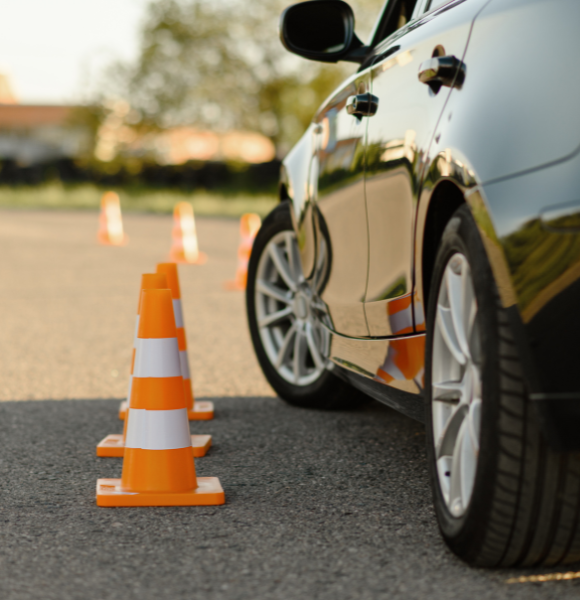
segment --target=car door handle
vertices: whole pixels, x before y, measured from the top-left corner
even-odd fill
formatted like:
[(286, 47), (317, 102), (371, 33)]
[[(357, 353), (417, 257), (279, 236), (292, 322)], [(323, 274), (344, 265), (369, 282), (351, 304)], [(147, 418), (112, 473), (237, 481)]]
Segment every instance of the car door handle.
[(348, 114), (361, 117), (364, 116), (373, 116), (378, 111), (379, 98), (369, 93), (365, 93), (349, 97), (346, 104), (346, 110)]
[(465, 64), (454, 56), (450, 55), (446, 56), (434, 57), (420, 64), (418, 76), (419, 81), (428, 85), (436, 92), (442, 86), (452, 87), (451, 86), (460, 88), (464, 82), (466, 69)]

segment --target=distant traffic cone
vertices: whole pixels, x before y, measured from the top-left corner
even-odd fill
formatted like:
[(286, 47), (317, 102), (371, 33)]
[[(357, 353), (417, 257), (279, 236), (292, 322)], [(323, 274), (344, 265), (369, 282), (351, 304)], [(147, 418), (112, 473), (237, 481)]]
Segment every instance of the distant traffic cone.
[[(97, 446), (97, 456), (104, 457), (120, 457), (124, 456), (127, 430), (127, 418), (126, 420), (127, 409), (130, 404), (137, 343), (137, 338), (139, 325), (142, 293), (144, 289), (168, 289), (167, 279), (164, 274), (144, 274), (142, 277), (141, 288), (134, 342), (128, 396), (127, 400), (121, 403), (120, 416), (123, 410), (123, 417), (125, 420), (123, 434), (111, 434), (105, 437)], [(204, 457), (211, 446), (212, 440), (211, 435), (191, 435), (191, 442), (194, 457)]]
[(241, 216), (240, 225), (240, 244), (238, 250), (238, 264), (234, 281), (225, 282), (226, 289), (235, 290), (246, 290), (248, 265), (254, 240), (261, 226), (261, 220), (258, 214), (252, 213), (247, 213)]
[(201, 265), (207, 261), (207, 255), (199, 251), (193, 208), (191, 204), (187, 202), (178, 202), (174, 209), (174, 224), (172, 232), (173, 243), (170, 252), (170, 260), (174, 262)]
[(182, 375), (184, 380), (184, 389), (188, 410), (188, 415), (190, 420), (211, 420), (214, 416), (214, 403), (209, 401), (195, 402), (192, 386), (187, 349), (187, 344), (184, 324), (179, 281), (177, 266), (175, 263), (163, 263), (157, 265), (157, 273), (163, 273), (167, 278), (168, 286), (171, 291), (173, 302), (173, 307), (175, 316), (182, 371)]
[(97, 236), (99, 243), (106, 245), (122, 246), (128, 244), (128, 235), (124, 234), (119, 196), (114, 192), (110, 191), (103, 194), (101, 201), (101, 211), (99, 219), (99, 228)]
[(218, 478), (197, 478), (191, 444), (174, 316), (170, 290), (146, 290), (142, 294), (142, 301), (131, 403), (129, 409), (126, 445), (121, 479), (101, 479), (97, 481), (96, 499), (99, 506), (162, 506), (217, 505), (226, 503), (224, 493)]

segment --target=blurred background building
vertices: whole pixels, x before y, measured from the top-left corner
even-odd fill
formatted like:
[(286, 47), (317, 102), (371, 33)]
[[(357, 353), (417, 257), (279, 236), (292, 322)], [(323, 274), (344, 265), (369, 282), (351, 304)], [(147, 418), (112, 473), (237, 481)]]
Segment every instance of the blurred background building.
[(91, 138), (86, 127), (71, 124), (71, 117), (75, 107), (71, 106), (45, 105), (24, 105), (19, 103), (13, 91), (7, 75), (0, 74), (0, 160), (4, 161), (8, 160), (18, 165), (26, 166), (68, 158), (73, 159), (88, 151)]

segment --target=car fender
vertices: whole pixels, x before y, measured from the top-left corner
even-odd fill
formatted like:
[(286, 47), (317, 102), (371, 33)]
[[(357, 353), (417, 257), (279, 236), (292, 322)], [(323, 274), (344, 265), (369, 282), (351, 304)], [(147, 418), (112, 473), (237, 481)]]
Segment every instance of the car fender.
[(313, 173), (316, 167), (316, 124), (311, 124), (302, 137), (292, 149), (282, 163), (280, 200), (290, 200), (292, 221), (296, 232), (300, 258), (304, 275), (308, 278), (314, 269), (317, 246), (317, 239), (314, 221), (314, 205), (316, 190), (317, 172)]

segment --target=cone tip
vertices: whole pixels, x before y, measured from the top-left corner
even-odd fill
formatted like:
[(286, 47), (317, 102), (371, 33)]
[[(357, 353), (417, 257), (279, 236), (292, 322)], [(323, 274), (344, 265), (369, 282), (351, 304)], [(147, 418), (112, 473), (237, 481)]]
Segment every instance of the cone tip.
[(167, 263), (158, 263), (156, 269), (157, 273), (164, 274), (167, 279), (167, 286), (171, 291), (173, 300), (181, 299), (179, 280), (177, 265), (175, 262), (169, 262)]

